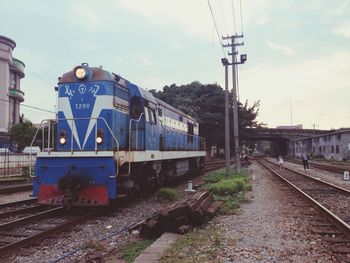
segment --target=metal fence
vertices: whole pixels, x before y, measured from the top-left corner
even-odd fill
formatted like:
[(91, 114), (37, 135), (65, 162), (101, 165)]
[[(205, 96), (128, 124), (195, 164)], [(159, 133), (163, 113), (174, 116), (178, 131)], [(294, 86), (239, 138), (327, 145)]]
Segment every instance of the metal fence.
[(0, 178), (18, 176), (26, 176), (29, 171), (29, 166), (33, 167), (35, 163), (36, 158), (35, 154), (30, 157), (30, 154), (19, 154), (4, 152), (6, 153), (0, 153)]

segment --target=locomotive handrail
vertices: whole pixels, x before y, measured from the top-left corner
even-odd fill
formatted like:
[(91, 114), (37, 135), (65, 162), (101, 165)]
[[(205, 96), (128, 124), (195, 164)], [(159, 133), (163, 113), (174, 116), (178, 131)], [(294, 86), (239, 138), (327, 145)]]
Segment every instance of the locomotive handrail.
[[(138, 133), (138, 124), (141, 120), (141, 119), (144, 114), (145, 113), (141, 113), (138, 119), (130, 119), (129, 124), (129, 143), (128, 160), (128, 173), (122, 176), (129, 176), (131, 171), (131, 136), (131, 125), (133, 121), (137, 123), (136, 137), (136, 141), (138, 137), (137, 131)], [(136, 148), (137, 150), (137, 146), (136, 144)]]
[[(34, 135), (30, 145), (30, 150), (29, 163), (30, 161), (29, 170), (29, 175), (31, 178), (35, 178), (37, 176), (33, 175), (32, 174), (31, 164), (32, 160), (32, 148), (35, 140), (38, 134), (39, 130), (44, 128), (46, 126), (43, 126), (44, 122), (47, 126), (47, 122), (48, 122), (50, 126), (50, 124), (53, 119), (46, 119), (41, 122), (39, 127), (37, 129), (35, 135)], [(44, 132), (42, 132), (42, 137), (44, 136)], [(42, 140), (42, 144), (44, 142), (43, 138)]]
[[(45, 139), (44, 130), (48, 125), (48, 152), (50, 155), (51, 147), (50, 149), (51, 123), (54, 122), (58, 123), (56, 122), (63, 120), (70, 121), (72, 122), (71, 131), (71, 145), (70, 150), (73, 155), (74, 150), (73, 149), (73, 129), (75, 124), (75, 120), (98, 120), (99, 119), (103, 121), (113, 138), (116, 143), (117, 147), (117, 151), (119, 154), (119, 142), (115, 136), (112, 130), (105, 119), (106, 118), (100, 117), (92, 118), (86, 117), (82, 117), (84, 118), (62, 118), (50, 119), (46, 119), (41, 122), (39, 127), (36, 132), (32, 140), (30, 147), (32, 147), (40, 129), (42, 130), (42, 146), (43, 152), (45, 149)], [(32, 178), (36, 177), (36, 176), (32, 174), (31, 165), (29, 168), (29, 173)], [(95, 126), (95, 135), (97, 134), (98, 122), (96, 121)], [(98, 149), (97, 148), (97, 143), (95, 139), (95, 152), (97, 153)], [(109, 178), (116, 178), (116, 175), (112, 175), (114, 176), (109, 176)], [(31, 150), (30, 152), (30, 162), (31, 160)], [(118, 162), (117, 164), (117, 170), (118, 168)]]

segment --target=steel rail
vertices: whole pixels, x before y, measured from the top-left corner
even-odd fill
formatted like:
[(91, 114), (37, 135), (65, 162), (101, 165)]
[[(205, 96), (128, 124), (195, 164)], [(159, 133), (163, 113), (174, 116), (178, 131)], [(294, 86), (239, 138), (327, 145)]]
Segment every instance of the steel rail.
[(39, 210), (48, 209), (43, 206), (38, 204), (30, 207), (24, 207), (12, 210), (5, 212), (0, 213), (0, 218), (2, 218), (12, 216), (21, 213), (26, 213), (35, 212)]
[(26, 199), (18, 201), (11, 202), (5, 203), (0, 204), (0, 208), (3, 208), (11, 206), (20, 205), (31, 203), (35, 202), (36, 200), (37, 202), (37, 198), (28, 198), (30, 199)]
[(70, 228), (77, 224), (93, 217), (94, 216), (96, 216), (96, 212), (90, 212), (88, 213), (83, 215), (66, 221), (60, 224), (50, 228), (43, 231), (26, 237), (22, 239), (6, 245), (1, 247), (0, 248), (0, 254), (3, 253), (29, 245), (37, 241), (53, 235), (59, 233), (68, 228)]
[[(348, 238), (350, 239), (350, 225), (345, 222), (340, 218), (309, 195), (303, 191), (291, 182), (289, 181), (280, 174), (271, 168), (269, 167), (260, 160), (257, 161), (274, 174), (280, 179), (284, 182), (290, 186), (295, 190), (308, 201), (314, 207), (323, 215), (337, 228)], [(294, 172), (296, 171), (290, 170)]]
[[(310, 162), (309, 160), (309, 165), (316, 168), (323, 170), (325, 170), (337, 173), (343, 174), (344, 171), (349, 171), (350, 167), (346, 169), (346, 167), (342, 167), (333, 165), (322, 164), (320, 163)], [(302, 164), (302, 162), (297, 160), (289, 159), (285, 160), (296, 164)]]
[[(314, 181), (319, 182), (328, 186), (335, 188), (341, 192), (350, 195), (350, 190), (347, 189), (329, 182), (323, 180), (318, 178), (313, 177), (307, 174), (297, 171), (294, 170), (287, 167), (284, 167), (284, 169), (303, 176), (308, 178)], [(264, 160), (274, 165), (278, 166), (279, 165), (269, 160), (263, 158), (263, 160)]]
[(31, 190), (32, 188), (32, 184), (23, 184), (19, 185), (5, 186), (0, 186), (0, 194), (9, 193), (18, 192), (16, 191)]
[(20, 226), (21, 224), (33, 221), (34, 219), (38, 219), (43, 218), (47, 216), (49, 216), (64, 210), (64, 208), (62, 207), (56, 207), (58, 208), (51, 209), (46, 211), (40, 212), (36, 214), (28, 216), (6, 223), (0, 225), (0, 231), (10, 229), (8, 228)]

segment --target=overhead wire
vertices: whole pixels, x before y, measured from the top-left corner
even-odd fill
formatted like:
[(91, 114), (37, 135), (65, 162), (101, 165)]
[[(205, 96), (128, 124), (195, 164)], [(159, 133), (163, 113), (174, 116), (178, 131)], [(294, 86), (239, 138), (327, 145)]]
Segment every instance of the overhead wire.
[(243, 15), (242, 10), (242, 5), (241, 0), (240, 1), (240, 11), (241, 25), (241, 32), (243, 35), (243, 17), (242, 19)]
[(217, 33), (218, 40), (220, 44), (224, 57), (227, 58), (223, 46), (220, 36), (217, 25), (213, 12), (211, 5), (209, 0), (207, 0), (208, 5), (210, 10), (214, 25), (216, 30), (216, 35)]
[(234, 7), (234, 0), (231, 0), (231, 7), (233, 16), (234, 28), (234, 32), (238, 32), (236, 30), (236, 21)]
[[(20, 103), (20, 107), (21, 106), (29, 108), (38, 110), (50, 113), (54, 113), (54, 114), (57, 112), (51, 111), (37, 107), (33, 106), (27, 105)], [(12, 101), (0, 98), (0, 101), (9, 102), (9, 103)]]
[(223, 26), (226, 34), (227, 36), (229, 31), (227, 29), (225, 14), (224, 9), (223, 11), (222, 0), (220, 0), (219, 3), (219, 8), (222, 15), (223, 21)]

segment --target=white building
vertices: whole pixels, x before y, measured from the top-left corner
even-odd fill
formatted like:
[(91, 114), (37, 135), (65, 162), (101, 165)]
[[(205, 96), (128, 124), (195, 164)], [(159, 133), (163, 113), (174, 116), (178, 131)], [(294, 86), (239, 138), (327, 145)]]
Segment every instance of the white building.
[(7, 37), (0, 35), (0, 147), (9, 147), (9, 139), (8, 135), (11, 128), (14, 123), (19, 123), (20, 119), (20, 103), (24, 101), (24, 93), (20, 89), (20, 81), (24, 76), (24, 63), (17, 59), (13, 58), (12, 54), (16, 44), (13, 40)]

